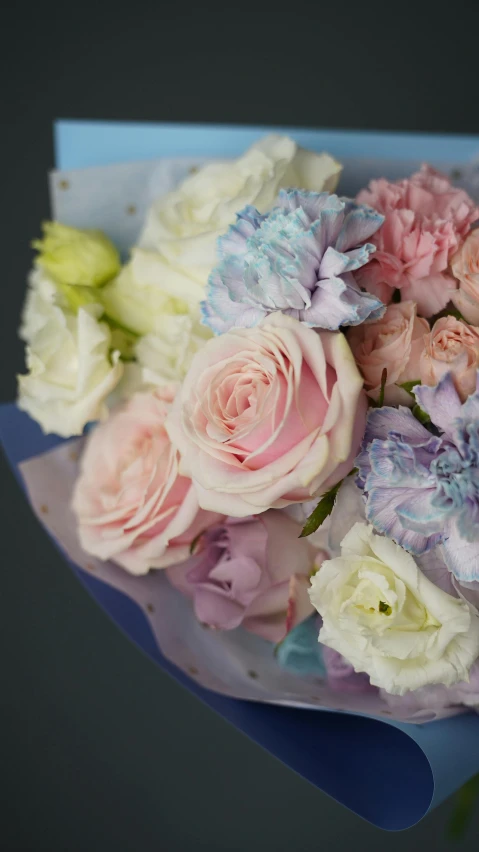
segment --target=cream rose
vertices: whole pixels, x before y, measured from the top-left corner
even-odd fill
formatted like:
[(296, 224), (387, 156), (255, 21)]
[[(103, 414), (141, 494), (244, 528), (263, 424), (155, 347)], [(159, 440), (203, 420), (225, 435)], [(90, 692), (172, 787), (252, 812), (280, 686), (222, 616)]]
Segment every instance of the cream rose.
[(362, 380), (343, 334), (310, 329), (295, 319), (276, 312), (254, 328), (233, 330), (209, 341), (194, 357), (167, 425), (172, 441), (177, 442), (182, 454), (181, 471), (192, 477), (201, 507), (241, 517), (303, 501), (330, 487), (349, 472), (364, 431), (366, 403)]
[(120, 380), (123, 368), (117, 351), (110, 354), (111, 335), (107, 324), (97, 321), (102, 309), (97, 305), (89, 305), (79, 309), (76, 314), (62, 307), (54, 284), (41, 273), (37, 272), (32, 279), (22, 318), (21, 335), (26, 342), (26, 359), (28, 374), (18, 377), (18, 405), (38, 422), (45, 433), (52, 432), (65, 437), (81, 434), (87, 422), (103, 418), (106, 413), (105, 399)]
[(175, 190), (158, 199), (150, 210), (139, 243), (140, 247), (159, 252), (168, 264), (173, 275), (175, 270), (190, 277), (203, 288), (216, 261), (216, 240), (234, 222), (236, 213), (250, 203), (264, 213), (274, 205), (279, 189), (291, 186), (318, 192), (324, 190), (335, 191), (342, 166), (326, 153), (318, 154), (299, 148), (293, 140), (287, 137), (272, 135), (260, 140), (238, 159), (231, 162), (216, 162), (205, 166), (188, 178)]
[(412, 556), (391, 540), (376, 534), (371, 526), (357, 522), (341, 542), (341, 556), (323, 563), (311, 581), (310, 600), (324, 620), (318, 640), (342, 654), (354, 667), (357, 672), (366, 672), (374, 685), (398, 695), (431, 684), (451, 685), (469, 679), (469, 671), (479, 654), (479, 616), (475, 609), (464, 600), (454, 597), (435, 585), (421, 572)]
[(448, 372), (452, 373), (456, 389), (463, 401), (476, 390), (477, 373), (479, 366), (479, 329), (465, 324), (451, 315), (437, 320), (429, 334), (424, 339), (424, 350), (419, 361), (419, 370), (418, 375), (422, 383), (431, 386), (437, 385), (444, 374)]
[(475, 325), (479, 325), (479, 228), (472, 230), (460, 248), (451, 259), (451, 270), (458, 283), (458, 288), (451, 296), (453, 303), (467, 321)]

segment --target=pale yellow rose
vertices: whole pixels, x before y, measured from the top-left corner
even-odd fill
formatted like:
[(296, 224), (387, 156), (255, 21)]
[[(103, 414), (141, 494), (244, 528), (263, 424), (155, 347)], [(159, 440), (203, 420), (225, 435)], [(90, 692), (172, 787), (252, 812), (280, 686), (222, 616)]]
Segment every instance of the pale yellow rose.
[(280, 189), (292, 187), (319, 192), (325, 190), (333, 192), (337, 186), (342, 166), (327, 153), (318, 154), (301, 148), (290, 138), (272, 134), (261, 139), (237, 160), (226, 162), (215, 162), (205, 166), (188, 178), (175, 190), (158, 199), (150, 210), (139, 243), (141, 247), (159, 252), (172, 269), (182, 272), (204, 287), (210, 273), (216, 262), (216, 240), (235, 220), (236, 214), (249, 203), (264, 213), (273, 207)]

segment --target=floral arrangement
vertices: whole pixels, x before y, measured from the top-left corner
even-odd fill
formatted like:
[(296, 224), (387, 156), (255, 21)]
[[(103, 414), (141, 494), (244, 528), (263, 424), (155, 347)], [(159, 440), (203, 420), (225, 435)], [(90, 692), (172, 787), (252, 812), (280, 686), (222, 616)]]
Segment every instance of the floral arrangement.
[(244, 630), (265, 640), (278, 662), (302, 677), (320, 670), (332, 690), (352, 694), (378, 693), (393, 709), (479, 706), (479, 227), (479, 209), (467, 194), (429, 166), (400, 181), (374, 180), (352, 200), (336, 194), (342, 166), (329, 155), (305, 151), (287, 137), (267, 136), (236, 161), (207, 164), (151, 206), (138, 241), (125, 263), (105, 234), (48, 222), (37, 249), (19, 333), (26, 344), (27, 373), (19, 377), (18, 405), (48, 431), (66, 438), (87, 433), (71, 503), (82, 551), (140, 578), (159, 570), (190, 602), (198, 622), (217, 631)]

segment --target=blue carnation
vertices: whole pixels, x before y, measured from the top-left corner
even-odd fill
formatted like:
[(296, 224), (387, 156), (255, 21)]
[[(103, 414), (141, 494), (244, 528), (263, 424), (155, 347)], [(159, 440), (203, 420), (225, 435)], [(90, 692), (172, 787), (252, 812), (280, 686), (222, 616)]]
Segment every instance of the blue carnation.
[(353, 274), (368, 262), (376, 248), (368, 240), (382, 224), (384, 217), (373, 209), (325, 192), (321, 193), (281, 190), (278, 206), (263, 216), (253, 206), (247, 206), (238, 214), (236, 223), (218, 241), (219, 265), (211, 272), (202, 309), (203, 322), (218, 335), (234, 327), (253, 327), (271, 312), (281, 311), (313, 327), (336, 330), (341, 326), (357, 325), (367, 319), (378, 319), (386, 309), (378, 298), (361, 290)]
[(437, 432), (433, 434), (416, 420), (409, 409), (384, 407), (370, 411), (361, 451), (356, 463), (359, 472), (356, 480), (367, 496), (366, 515), (375, 527), (415, 555), (420, 555), (441, 543), (448, 567), (461, 582), (479, 581), (479, 372), (477, 391), (462, 404), (450, 374), (444, 375), (437, 387), (418, 386), (415, 391), (417, 401), (430, 416)]

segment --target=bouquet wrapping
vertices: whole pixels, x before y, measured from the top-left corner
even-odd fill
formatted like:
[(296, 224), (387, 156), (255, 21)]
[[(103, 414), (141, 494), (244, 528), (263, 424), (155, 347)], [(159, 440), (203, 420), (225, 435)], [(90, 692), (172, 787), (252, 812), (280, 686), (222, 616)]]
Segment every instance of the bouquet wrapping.
[[(61, 169), (51, 175), (54, 222), (39, 241), (20, 331), (27, 344), (27, 373), (19, 379), (19, 406), (2, 409), (1, 428), (5, 449), (29, 496), (34, 510), (88, 588), (136, 643), (212, 706), (315, 783), (370, 820), (387, 828), (406, 828), (476, 771), (479, 765), (479, 594), (479, 246), (474, 225), (479, 218), (475, 141), (302, 132), (266, 136), (250, 131), (58, 124), (57, 157)], [(385, 784), (384, 749), (396, 767), (396, 781)]]

